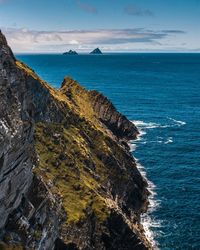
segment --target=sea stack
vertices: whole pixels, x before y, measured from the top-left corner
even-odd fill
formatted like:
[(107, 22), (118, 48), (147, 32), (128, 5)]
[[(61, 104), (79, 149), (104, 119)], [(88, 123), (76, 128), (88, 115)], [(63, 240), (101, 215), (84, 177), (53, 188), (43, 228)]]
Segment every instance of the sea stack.
[(64, 52), (63, 55), (78, 55), (78, 53), (76, 51), (70, 50), (68, 52)]
[(94, 49), (91, 53), (90, 51), (90, 54), (103, 54), (101, 50), (98, 48)]

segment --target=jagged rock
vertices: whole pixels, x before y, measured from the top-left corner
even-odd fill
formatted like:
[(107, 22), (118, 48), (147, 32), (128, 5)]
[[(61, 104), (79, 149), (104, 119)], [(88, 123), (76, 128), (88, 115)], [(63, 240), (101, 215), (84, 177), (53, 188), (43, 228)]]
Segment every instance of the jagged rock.
[(101, 50), (98, 48), (94, 49), (91, 53), (90, 51), (90, 54), (103, 54)]
[(139, 133), (138, 129), (137, 129), (133, 123), (129, 121), (126, 117), (119, 113), (110, 101), (104, 96), (96, 91), (91, 91), (90, 94), (92, 105), (95, 112), (98, 116), (98, 117), (116, 136), (120, 138), (124, 138), (127, 140), (131, 140), (136, 139), (136, 138)]
[[(32, 168), (37, 165), (37, 156), (35, 151), (34, 136), (34, 124), (37, 119), (44, 119), (48, 121), (51, 117), (42, 100), (45, 102), (50, 96), (47, 90), (35, 79), (23, 71), (18, 66), (16, 59), (7, 44), (5, 37), (0, 32), (0, 191), (0, 237), (4, 239), (5, 235), (9, 235), (8, 245), (16, 241), (16, 236), (24, 246), (28, 248), (33, 245), (33, 249), (45, 249), (41, 246), (47, 246), (53, 248), (55, 239), (57, 238), (58, 225), (60, 220), (58, 216), (59, 210), (54, 208), (44, 196), (41, 202), (44, 204), (40, 208), (38, 217), (42, 218), (42, 212), (46, 217), (50, 216), (44, 208), (46, 205), (55, 217), (54, 225), (52, 222), (52, 226), (43, 219), (41, 237), (37, 239), (34, 238), (35, 229), (31, 229), (31, 221), (36, 215), (37, 208), (29, 201), (29, 197), (33, 195), (33, 184), (40, 185), (40, 180), (36, 184), (33, 178)], [(53, 230), (52, 234), (47, 237), (44, 237), (45, 230), (49, 231)], [(34, 196), (42, 196), (40, 189)], [(26, 239), (21, 237), (27, 235)], [(48, 192), (49, 197), (52, 195)], [(42, 98), (40, 102), (38, 98)], [(26, 206), (22, 205), (26, 202)]]
[(78, 55), (78, 53), (76, 51), (70, 50), (68, 52), (64, 52), (63, 55)]
[(138, 171), (135, 161), (128, 149), (127, 140), (136, 138), (138, 130), (127, 118), (119, 113), (107, 98), (95, 91), (87, 91), (71, 78), (64, 79), (61, 89), (56, 90), (38, 77), (33, 70), (21, 62), (16, 60), (7, 44), (5, 37), (0, 32), (0, 173), (0, 240), (3, 247), (16, 245), (29, 249), (92, 249), (152, 249), (151, 245), (144, 235), (144, 231), (140, 221), (140, 214), (146, 211), (148, 204), (148, 196), (147, 183)]
[[(126, 140), (132, 140), (136, 138), (139, 132), (135, 125), (131, 122), (124, 116), (118, 112), (114, 106), (105, 96), (100, 93), (96, 91), (88, 91), (82, 87), (75, 81), (69, 77), (66, 77), (62, 84), (61, 91), (65, 93), (68, 97), (70, 96), (73, 100), (73, 101), (77, 100), (76, 105), (78, 105), (80, 109), (88, 110), (91, 109), (93, 110), (93, 115), (97, 117), (107, 128), (113, 132), (113, 134), (119, 138), (123, 138)], [(87, 96), (87, 104), (81, 105), (80, 101), (83, 102), (83, 96)], [(89, 106), (88, 108), (85, 106)], [(78, 99), (79, 96), (79, 100)]]
[(15, 59), (10, 49), (7, 44), (5, 37), (0, 33), (0, 191), (0, 229), (3, 228), (10, 213), (19, 206), (24, 192), (29, 188), (32, 180), (32, 168), (34, 164), (33, 126), (31, 119), (27, 120), (22, 120), (21, 117), (25, 110), (26, 102), (25, 97), (22, 104), (15, 91), (20, 81), (22, 82), (21, 86), (23, 90), (23, 76), (18, 70), (15, 64)]

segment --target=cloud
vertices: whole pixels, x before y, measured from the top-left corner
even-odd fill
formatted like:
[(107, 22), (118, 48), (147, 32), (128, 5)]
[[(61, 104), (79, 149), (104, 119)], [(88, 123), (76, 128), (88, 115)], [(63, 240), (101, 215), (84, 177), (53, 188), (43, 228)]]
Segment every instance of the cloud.
[(187, 32), (180, 30), (163, 30), (162, 32), (170, 34), (184, 34)]
[(22, 29), (14, 28), (2, 28), (2, 30), (5, 34), (7, 38), (9, 43), (15, 52), (55, 52), (64, 51), (72, 48), (84, 51), (86, 51), (98, 46), (104, 47), (108, 50), (117, 49), (121, 48), (122, 51), (124, 47), (125, 48), (133, 49), (138, 46), (138, 47), (146, 45), (150, 46), (161, 45), (161, 41), (166, 38), (170, 35), (175, 34), (181, 34), (185, 31), (177, 30), (160, 30), (162, 31), (147, 30), (142, 28), (128, 29), (112, 29), (90, 30), (77, 30), (55, 31), (44, 31), (30, 30), (26, 28), (20, 28)]
[(81, 2), (81, 0), (77, 0), (76, 2), (78, 7), (82, 10), (89, 13), (95, 14), (99, 13), (98, 12), (97, 8), (90, 4)]
[(69, 41), (69, 44), (72, 45), (78, 45), (79, 43), (79, 42), (75, 40), (73, 40)]
[(127, 5), (124, 10), (126, 14), (136, 16), (154, 16), (154, 14), (151, 10), (147, 9), (143, 9), (133, 4), (129, 4), (131, 5)]

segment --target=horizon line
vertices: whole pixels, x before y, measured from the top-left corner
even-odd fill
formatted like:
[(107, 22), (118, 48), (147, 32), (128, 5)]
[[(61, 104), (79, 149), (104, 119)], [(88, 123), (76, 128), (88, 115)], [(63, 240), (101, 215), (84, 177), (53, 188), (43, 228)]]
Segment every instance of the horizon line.
[(75, 55), (63, 55), (64, 52), (51, 52), (47, 51), (41, 52), (12, 52), (16, 55), (26, 54), (39, 55), (55, 55), (72, 56), (84, 55), (97, 56), (102, 56), (106, 54), (145, 54), (143, 53), (150, 54), (160, 54), (158, 53), (167, 54), (199, 54), (200, 52), (200, 50), (196, 51), (194, 50), (188, 51), (190, 50), (182, 51), (173, 51), (167, 50), (155, 51), (151, 50), (153, 51), (106, 51), (101, 53), (103, 54), (90, 54), (90, 50), (89, 52), (81, 52), (75, 51), (79, 54)]

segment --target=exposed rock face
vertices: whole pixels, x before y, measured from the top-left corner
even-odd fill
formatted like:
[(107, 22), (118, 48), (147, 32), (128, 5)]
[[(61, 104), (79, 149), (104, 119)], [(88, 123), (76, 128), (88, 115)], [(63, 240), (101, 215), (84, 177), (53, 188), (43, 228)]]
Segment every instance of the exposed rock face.
[(15, 59), (5, 40), (4, 36), (0, 33), (0, 141), (0, 234), (1, 246), (5, 248), (14, 245), (21, 249), (79, 249), (152, 249), (151, 245), (145, 237), (143, 229), (140, 223), (140, 214), (146, 211), (148, 204), (148, 197), (147, 184), (138, 171), (135, 161), (129, 152), (127, 140), (136, 138), (138, 132), (136, 127), (125, 117), (119, 113), (107, 98), (95, 91), (87, 91), (75, 81), (69, 78), (64, 79), (61, 89), (56, 90), (43, 81), (28, 67)]
[(99, 48), (94, 49), (91, 53), (90, 51), (90, 54), (103, 54)]
[(22, 115), (29, 116), (24, 109), (23, 105), (26, 105), (25, 100), (23, 104), (20, 101), (16, 94), (13, 93), (22, 78), (22, 74), (16, 69), (14, 56), (9, 48), (3, 35), (1, 33), (0, 38), (0, 191), (0, 229), (4, 226), (8, 216), (13, 210), (19, 206), (23, 195), (26, 192), (30, 185), (32, 180), (32, 169), (34, 162), (33, 158), (34, 156), (33, 131), (33, 125), (31, 118), (26, 120), (22, 121)]
[(63, 55), (78, 55), (78, 53), (76, 51), (70, 50), (68, 52), (64, 52)]
[[(1, 239), (9, 237), (11, 243), (16, 242), (21, 244), (29, 249), (51, 249), (58, 234), (58, 227), (54, 226), (60, 222), (59, 218), (64, 218), (61, 209), (56, 208), (59, 203), (56, 199), (56, 196), (52, 197), (48, 189), (44, 195), (46, 184), (40, 179), (33, 178), (32, 168), (37, 164), (37, 156), (35, 151), (34, 134), (34, 124), (37, 119), (43, 119), (47, 121), (51, 119), (58, 119), (49, 113), (49, 107), (46, 105), (50, 98), (49, 92), (38, 81), (21, 70), (17, 65), (17, 63), (10, 49), (7, 44), (5, 37), (0, 32), (0, 126), (0, 218), (0, 235)], [(34, 235), (40, 229), (41, 237), (34, 238)], [(37, 189), (36, 188), (43, 185), (43, 189)], [(37, 190), (33, 192), (33, 187)], [(61, 211), (59, 217), (56, 216)]]
[(126, 117), (122, 115), (118, 112), (117, 111), (111, 102), (104, 96), (96, 91), (91, 91), (90, 93), (92, 105), (96, 114), (97, 114), (99, 119), (115, 134), (120, 138), (125, 138), (123, 139), (129, 140), (136, 139), (136, 138), (139, 133), (137, 129), (134, 124), (129, 121)]

